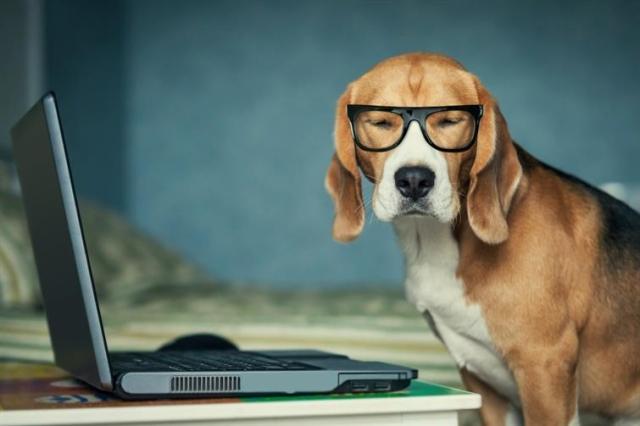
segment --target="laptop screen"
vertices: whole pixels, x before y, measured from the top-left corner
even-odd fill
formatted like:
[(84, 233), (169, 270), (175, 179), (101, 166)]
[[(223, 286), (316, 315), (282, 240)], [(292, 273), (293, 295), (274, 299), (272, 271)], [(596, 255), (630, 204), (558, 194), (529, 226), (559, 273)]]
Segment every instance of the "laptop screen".
[(50, 93), (44, 96), (16, 125), (12, 130), (13, 153), (19, 177), (26, 213), (56, 364), (75, 376), (99, 388), (111, 390), (112, 384), (105, 340), (79, 215), (60, 122), (54, 94)]

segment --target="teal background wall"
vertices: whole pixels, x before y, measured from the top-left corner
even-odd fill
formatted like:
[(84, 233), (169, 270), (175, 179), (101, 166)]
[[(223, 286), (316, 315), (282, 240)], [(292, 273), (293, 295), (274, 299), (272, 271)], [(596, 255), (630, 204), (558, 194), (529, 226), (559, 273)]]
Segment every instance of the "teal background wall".
[(118, 1), (90, 1), (44, 1), (45, 27), (46, 87), (58, 95), (66, 140), (72, 156), (76, 190), (85, 196), (127, 214), (130, 177), (127, 164), (128, 144), (134, 141), (126, 135), (128, 115), (125, 102), (129, 94), (125, 81), (129, 64), (126, 57), (125, 42), (125, 3)]
[(76, 180), (82, 195), (117, 209), (145, 230), (181, 252), (220, 278), (285, 286), (398, 285), (402, 277), (402, 261), (389, 226), (369, 219), (362, 238), (352, 245), (339, 245), (330, 239), (332, 206), (323, 189), (323, 176), (332, 151), (332, 125), (335, 102), (345, 85), (384, 57), (417, 50), (444, 52), (458, 59), (481, 78), (498, 99), (515, 138), (538, 157), (597, 184), (609, 181), (640, 181), (640, 137), (637, 130), (640, 89), (638, 43), (640, 39), (640, 3), (615, 1), (380, 1), (121, 1), (93, 2), (50, 0), (45, 5), (48, 86), (58, 92)]

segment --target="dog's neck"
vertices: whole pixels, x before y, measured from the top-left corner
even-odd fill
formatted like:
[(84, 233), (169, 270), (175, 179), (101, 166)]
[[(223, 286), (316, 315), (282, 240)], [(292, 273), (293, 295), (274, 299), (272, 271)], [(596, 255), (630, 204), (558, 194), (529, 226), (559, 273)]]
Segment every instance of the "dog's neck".
[(443, 223), (431, 216), (404, 216), (394, 220), (393, 224), (398, 240), (407, 262), (407, 267), (415, 263), (422, 264), (426, 263), (435, 266), (456, 270), (458, 261), (458, 248), (452, 224)]
[(452, 226), (439, 221), (435, 218), (426, 216), (408, 216), (395, 219), (393, 223), (397, 238), (405, 257), (405, 267), (406, 271), (405, 288), (408, 300), (415, 305), (418, 310), (422, 311), (427, 308), (424, 304), (424, 295), (419, 296), (425, 279), (429, 279), (434, 285), (450, 283), (455, 277), (459, 259), (458, 246), (453, 234)]

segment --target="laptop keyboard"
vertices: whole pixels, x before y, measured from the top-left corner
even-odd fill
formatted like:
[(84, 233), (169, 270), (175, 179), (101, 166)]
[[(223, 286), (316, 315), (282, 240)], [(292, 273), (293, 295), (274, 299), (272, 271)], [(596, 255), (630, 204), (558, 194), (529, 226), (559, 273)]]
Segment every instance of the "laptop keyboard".
[(137, 353), (131, 352), (110, 354), (110, 360), (113, 372), (147, 371), (274, 371), (317, 370), (321, 368), (302, 363), (290, 361), (251, 352), (233, 351), (208, 351), (149, 352)]

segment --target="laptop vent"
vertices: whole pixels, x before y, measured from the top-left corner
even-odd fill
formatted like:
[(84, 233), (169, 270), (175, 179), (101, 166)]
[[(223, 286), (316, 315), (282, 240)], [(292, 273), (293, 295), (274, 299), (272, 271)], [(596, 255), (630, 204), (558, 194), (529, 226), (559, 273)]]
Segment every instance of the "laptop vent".
[(240, 376), (175, 376), (171, 378), (170, 385), (170, 391), (177, 393), (213, 392), (232, 392), (240, 390)]

